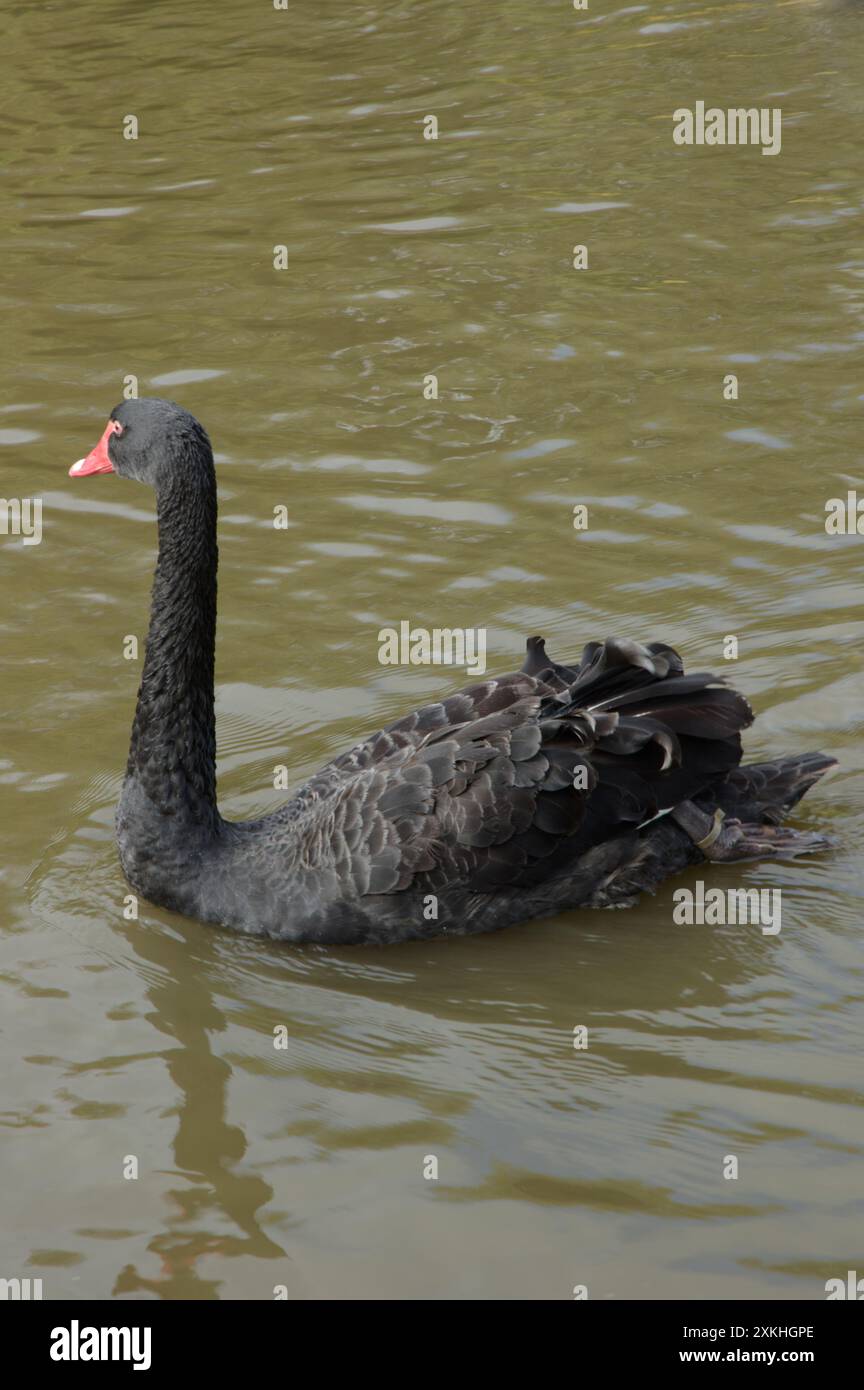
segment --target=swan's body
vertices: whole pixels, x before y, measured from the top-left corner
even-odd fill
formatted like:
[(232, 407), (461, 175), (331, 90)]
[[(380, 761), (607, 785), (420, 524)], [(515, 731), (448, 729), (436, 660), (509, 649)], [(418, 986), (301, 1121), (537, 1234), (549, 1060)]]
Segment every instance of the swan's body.
[(380, 942), (491, 930), (572, 907), (628, 905), (671, 874), (706, 857), (734, 859), (791, 855), (826, 846), (822, 837), (773, 828), (833, 760), (814, 753), (740, 768), (740, 731), (753, 720), (747, 701), (709, 674), (685, 676), (678, 653), (661, 643), (593, 642), (573, 667), (556, 665), (533, 638), (523, 671), (476, 685), (413, 712), (330, 762), (274, 813), (253, 822), (227, 822), (219, 814), (216, 799), (213, 687), (216, 604), (216, 487), (210, 443), (197, 420), (167, 401), (139, 400), (117, 406), (96, 449), (70, 471), (74, 474), (114, 471), (153, 484), (157, 493), (159, 548), (145, 661), (116, 826), (121, 862), (131, 886), (154, 903), (207, 922), (297, 942)]

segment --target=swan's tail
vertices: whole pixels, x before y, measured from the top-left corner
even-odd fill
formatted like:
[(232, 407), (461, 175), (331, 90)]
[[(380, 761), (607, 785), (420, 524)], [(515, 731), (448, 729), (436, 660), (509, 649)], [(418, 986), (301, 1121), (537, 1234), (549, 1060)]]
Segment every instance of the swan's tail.
[(812, 752), (800, 755), (789, 755), (767, 762), (740, 766), (730, 772), (716, 792), (717, 802), (727, 814), (745, 822), (773, 825), (779, 825), (788, 813), (824, 774), (837, 765), (836, 759), (821, 753)]

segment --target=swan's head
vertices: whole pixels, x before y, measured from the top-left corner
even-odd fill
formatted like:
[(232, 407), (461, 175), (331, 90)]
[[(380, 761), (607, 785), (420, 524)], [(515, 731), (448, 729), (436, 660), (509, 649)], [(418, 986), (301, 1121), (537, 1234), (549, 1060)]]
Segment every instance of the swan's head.
[(157, 490), (177, 476), (202, 467), (212, 469), (212, 455), (209, 440), (203, 428), (191, 414), (174, 403), (160, 398), (142, 398), (125, 401), (114, 408), (102, 436), (92, 451), (69, 469), (69, 476), (76, 477), (112, 472), (149, 484)]

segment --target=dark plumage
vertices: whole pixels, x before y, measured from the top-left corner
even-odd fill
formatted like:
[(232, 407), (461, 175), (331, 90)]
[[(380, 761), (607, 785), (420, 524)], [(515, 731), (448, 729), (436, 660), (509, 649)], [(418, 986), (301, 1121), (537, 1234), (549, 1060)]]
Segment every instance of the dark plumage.
[[(539, 637), (530, 639), (522, 671), (482, 682), (414, 711), (332, 760), (272, 814), (254, 822), (223, 821), (216, 804), (213, 687), (216, 598), (216, 485), (211, 448), (204, 430), (189, 414), (168, 401), (142, 399), (117, 406), (97, 448), (70, 471), (76, 475), (113, 471), (155, 486), (160, 542), (145, 659), (116, 829), (121, 861), (131, 885), (151, 901), (202, 920), (291, 941), (376, 942), (490, 930), (571, 907), (624, 905), (674, 872), (705, 857), (735, 859), (792, 855), (826, 846), (819, 836), (772, 828), (834, 760), (815, 753), (742, 768), (740, 732), (753, 721), (747, 701), (711, 674), (685, 674), (680, 656), (670, 646), (611, 639), (589, 643), (573, 666), (553, 662)], [(731, 818), (707, 835), (718, 809)]]

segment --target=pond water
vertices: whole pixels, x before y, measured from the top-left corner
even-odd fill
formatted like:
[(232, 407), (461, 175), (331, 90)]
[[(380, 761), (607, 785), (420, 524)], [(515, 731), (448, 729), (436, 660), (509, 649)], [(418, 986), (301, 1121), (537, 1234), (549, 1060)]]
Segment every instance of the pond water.
[[(85, 1), (74, 10), (19, 5), (7, 18), (7, 156), (1, 217), (5, 354), (1, 434), (5, 495), (43, 499), (42, 543), (0, 534), (5, 734), (0, 775), (5, 1277), (42, 1278), (45, 1298), (300, 1298), (569, 1298), (579, 1283), (595, 1298), (824, 1298), (824, 1280), (861, 1267), (862, 687), (862, 537), (825, 535), (825, 501), (859, 487), (864, 339), (864, 11), (814, 0), (570, 6), (564, 0), (241, 7)], [(361, 735), (462, 681), (453, 671), (379, 665), (377, 633), (385, 625), (486, 628), (489, 672), (513, 670), (535, 631), (561, 659), (605, 634), (671, 641), (693, 669), (724, 667), (758, 711), (747, 756), (825, 749), (841, 767), (802, 804), (796, 823), (836, 836), (834, 853), (792, 864), (707, 868), (682, 882), (783, 889), (783, 931), (675, 926), (671, 884), (629, 912), (574, 913), (491, 936), (380, 949), (292, 949), (242, 938), (148, 907), (129, 922), (111, 833), (140, 669), (122, 643), (145, 632), (155, 537), (152, 495), (114, 477), (70, 482), (66, 469), (95, 443), (131, 375), (143, 394), (175, 398), (203, 420), (218, 452), (221, 557), (217, 676), (220, 799), (231, 817), (277, 806), (273, 766), (287, 764), (293, 785)], [(675, 146), (672, 112), (697, 103), (782, 109), (782, 150)], [(589, 506), (589, 529), (572, 528), (577, 503)], [(738, 1181), (723, 1179), (724, 1156), (738, 1156)]]

